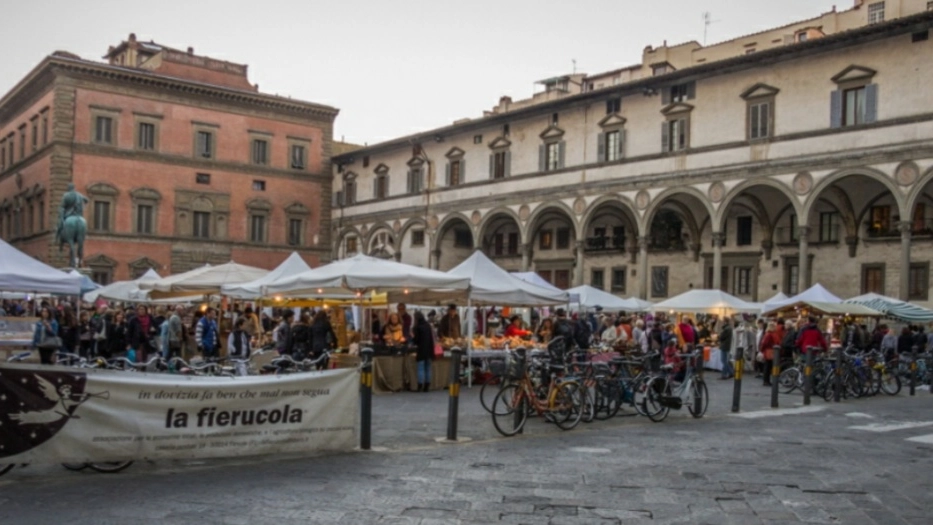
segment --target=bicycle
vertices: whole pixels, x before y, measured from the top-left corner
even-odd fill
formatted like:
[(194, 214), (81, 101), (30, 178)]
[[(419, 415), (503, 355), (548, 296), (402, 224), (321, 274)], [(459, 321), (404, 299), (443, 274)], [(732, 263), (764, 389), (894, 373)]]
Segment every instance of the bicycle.
[(514, 381), (500, 389), (493, 402), (492, 418), (494, 426), (498, 432), (504, 436), (513, 436), (522, 431), (527, 421), (529, 415), (533, 412), (545, 417), (563, 430), (570, 430), (576, 427), (582, 419), (585, 408), (585, 397), (582, 386), (575, 380), (559, 379), (559, 373), (565, 369), (563, 365), (548, 364), (550, 382), (543, 398), (538, 396), (533, 382), (524, 362), (525, 358), (520, 356), (509, 370), (509, 378)]
[(708, 389), (704, 381), (695, 371), (694, 362), (698, 356), (698, 352), (682, 354), (677, 354), (680, 358), (688, 360), (684, 380), (676, 385), (672, 378), (673, 365), (664, 365), (660, 368), (664, 373), (650, 380), (646, 386), (647, 395), (645, 400), (647, 416), (654, 422), (661, 422), (666, 418), (672, 408), (679, 410), (683, 405), (687, 405), (688, 410), (694, 418), (702, 418), (708, 408), (709, 398)]
[(658, 351), (644, 355), (639, 359), (615, 358), (609, 364), (598, 367), (595, 397), (595, 417), (599, 420), (606, 420), (616, 416), (621, 410), (624, 403), (635, 409), (636, 413), (628, 415), (640, 415), (647, 416), (645, 398), (647, 393), (646, 386), (649, 381), (655, 375), (650, 371), (653, 360), (659, 356)]

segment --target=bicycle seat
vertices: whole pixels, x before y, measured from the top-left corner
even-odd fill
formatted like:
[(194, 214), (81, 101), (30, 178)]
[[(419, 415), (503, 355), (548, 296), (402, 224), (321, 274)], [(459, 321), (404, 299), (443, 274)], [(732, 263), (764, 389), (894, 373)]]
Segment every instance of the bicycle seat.
[(664, 371), (671, 371), (674, 369), (674, 365), (670, 364), (665, 364), (661, 366), (660, 369)]

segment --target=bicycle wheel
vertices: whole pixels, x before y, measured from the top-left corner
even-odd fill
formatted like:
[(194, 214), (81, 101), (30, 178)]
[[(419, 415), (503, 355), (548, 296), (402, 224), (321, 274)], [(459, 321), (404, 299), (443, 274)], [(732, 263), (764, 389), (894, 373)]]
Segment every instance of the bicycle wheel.
[(484, 383), (481, 388), (480, 393), (480, 400), (483, 407), (487, 412), (492, 413), (492, 405), (498, 392), (507, 382), (501, 379), (498, 379), (494, 382)]
[(633, 389), (632, 403), (636, 411), (639, 415), (646, 416), (648, 415), (647, 406), (647, 388), (651, 378), (644, 376), (631, 384), (631, 388)]
[(0, 464), (0, 476), (1, 476), (10, 471), (15, 465), (13, 464), (8, 464), (6, 465)]
[(615, 416), (618, 412), (620, 408), (623, 394), (621, 384), (615, 380), (602, 380), (596, 385), (594, 402), (595, 404), (595, 419), (600, 420), (606, 420)]
[(583, 412), (581, 420), (586, 423), (591, 423), (595, 418), (595, 413), (596, 409), (595, 404), (595, 387), (589, 387), (584, 384), (581, 385), (584, 396), (584, 401), (582, 407)]
[(527, 411), (516, 405), (527, 405), (529, 401), (517, 384), (509, 384), (500, 389), (493, 401), (491, 413), (494, 426), (499, 433), (507, 437), (513, 436), (521, 431), (527, 420)]
[(112, 462), (90, 463), (87, 465), (92, 469), (98, 472), (105, 473), (116, 473), (126, 469), (133, 464), (133, 461), (122, 461), (120, 462)]
[(866, 393), (866, 386), (861, 376), (855, 371), (848, 371), (844, 377), (844, 392), (846, 396), (855, 399), (863, 397)]
[(76, 471), (80, 471), (85, 469), (89, 467), (89, 463), (62, 463), (63, 467), (69, 470)]
[[(695, 418), (702, 418), (708, 407), (709, 399), (709, 395), (707, 386), (704, 381), (697, 379), (692, 383), (688, 398), (685, 402), (690, 413)], [(699, 410), (696, 409), (697, 401), (699, 399)]]
[(645, 402), (646, 415), (654, 422), (660, 422), (664, 420), (670, 412), (670, 408), (662, 404), (662, 396), (671, 396), (671, 386), (667, 378), (662, 377), (658, 377), (651, 380), (647, 386), (647, 394)]
[(586, 397), (585, 388), (578, 383), (571, 381), (560, 383), (555, 391), (550, 401), (549, 408), (549, 413), (554, 416), (554, 422), (563, 430), (570, 430), (576, 427), (582, 419), (585, 409)]
[(902, 388), (902, 384), (900, 379), (894, 371), (887, 367), (885, 367), (881, 372), (881, 389), (885, 394), (893, 396), (898, 394)]
[(802, 375), (799, 369), (795, 368), (789, 368), (780, 373), (778, 380), (780, 392), (787, 395), (802, 385)]

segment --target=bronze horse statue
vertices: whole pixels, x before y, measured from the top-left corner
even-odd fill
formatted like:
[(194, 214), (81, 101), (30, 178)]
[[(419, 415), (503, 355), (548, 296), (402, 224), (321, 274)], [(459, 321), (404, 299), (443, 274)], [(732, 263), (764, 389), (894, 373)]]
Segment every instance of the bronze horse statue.
[(83, 206), (89, 200), (76, 191), (73, 184), (69, 184), (68, 190), (63, 197), (59, 212), (60, 221), (56, 236), (60, 253), (67, 242), (69, 248), (69, 268), (76, 268), (81, 264), (84, 254), (84, 246), (87, 230), (87, 224), (83, 216)]

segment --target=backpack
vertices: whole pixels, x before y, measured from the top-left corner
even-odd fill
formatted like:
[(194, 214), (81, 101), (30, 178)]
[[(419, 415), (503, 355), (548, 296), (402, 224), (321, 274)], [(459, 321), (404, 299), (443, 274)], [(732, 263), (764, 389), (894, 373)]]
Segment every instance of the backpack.
[(588, 349), (591, 337), (592, 336), (589, 324), (581, 319), (578, 320), (574, 329), (573, 338), (575, 342), (580, 349)]
[(792, 353), (796, 347), (797, 332), (794, 330), (787, 330), (781, 342), (781, 347), (785, 352)]

